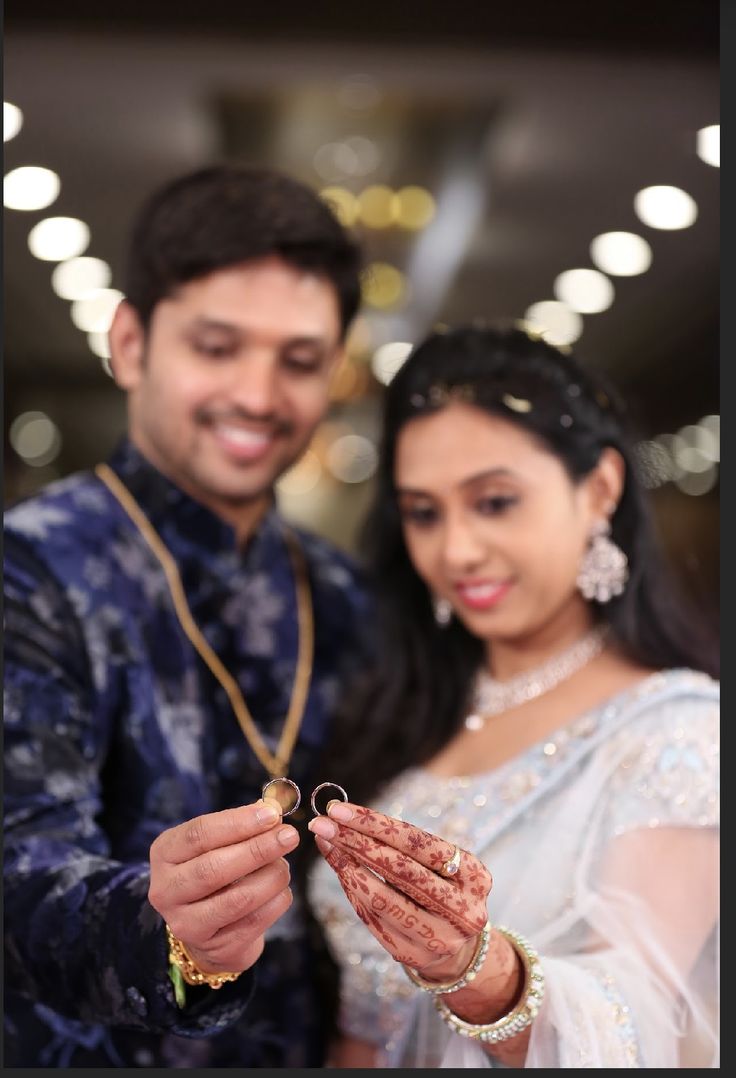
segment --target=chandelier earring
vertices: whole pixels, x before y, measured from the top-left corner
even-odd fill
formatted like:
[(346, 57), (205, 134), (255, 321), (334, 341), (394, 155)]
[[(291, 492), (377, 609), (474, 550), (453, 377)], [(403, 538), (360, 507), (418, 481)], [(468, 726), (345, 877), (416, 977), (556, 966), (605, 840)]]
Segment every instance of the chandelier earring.
[(585, 599), (607, 604), (613, 597), (622, 595), (629, 576), (627, 557), (621, 548), (610, 538), (611, 528), (609, 520), (605, 519), (596, 524), (592, 530), (588, 547), (581, 561), (576, 583)]
[(433, 600), (433, 610), (436, 623), (441, 627), (446, 627), (452, 619), (453, 613), (453, 607), (448, 599), (436, 596)]

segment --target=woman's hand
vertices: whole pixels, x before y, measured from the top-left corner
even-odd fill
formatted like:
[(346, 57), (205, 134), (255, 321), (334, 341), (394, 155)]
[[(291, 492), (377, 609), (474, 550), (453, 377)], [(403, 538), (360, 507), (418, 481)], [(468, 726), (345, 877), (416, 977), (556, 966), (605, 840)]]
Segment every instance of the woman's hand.
[(446, 982), (459, 978), (468, 966), (487, 918), (487, 897), (493, 883), (489, 871), (473, 854), (461, 850), (459, 868), (453, 876), (442, 876), (442, 867), (454, 854), (456, 847), (427, 831), (361, 806), (341, 803), (329, 806), (328, 817), (320, 816), (308, 825), (316, 836), (318, 848), (337, 875), (346, 896), (366, 926), (394, 959), (416, 969), (425, 979)]

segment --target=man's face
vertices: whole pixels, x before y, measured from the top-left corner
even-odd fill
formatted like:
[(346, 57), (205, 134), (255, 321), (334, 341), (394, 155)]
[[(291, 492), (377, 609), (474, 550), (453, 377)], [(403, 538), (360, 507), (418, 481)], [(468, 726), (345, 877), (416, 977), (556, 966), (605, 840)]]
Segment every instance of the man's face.
[(133, 308), (122, 303), (109, 333), (116, 379), (129, 393), (130, 438), (154, 465), (194, 497), (218, 512), (268, 497), (275, 481), (302, 454), (327, 407), (330, 378), (340, 357), (340, 323), (337, 297), (333, 286), (323, 278), (294, 267), (274, 256), (219, 270), (181, 286), (172, 297), (157, 303), (145, 336)]

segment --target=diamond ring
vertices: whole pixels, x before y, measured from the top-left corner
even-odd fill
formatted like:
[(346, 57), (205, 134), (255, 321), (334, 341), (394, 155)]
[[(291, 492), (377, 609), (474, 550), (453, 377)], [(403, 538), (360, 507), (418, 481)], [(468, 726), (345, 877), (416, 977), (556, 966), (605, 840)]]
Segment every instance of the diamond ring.
[(461, 850), (456, 844), (452, 856), (442, 864), (440, 871), (441, 875), (446, 878), (450, 878), (458, 873), (460, 866), (461, 854)]

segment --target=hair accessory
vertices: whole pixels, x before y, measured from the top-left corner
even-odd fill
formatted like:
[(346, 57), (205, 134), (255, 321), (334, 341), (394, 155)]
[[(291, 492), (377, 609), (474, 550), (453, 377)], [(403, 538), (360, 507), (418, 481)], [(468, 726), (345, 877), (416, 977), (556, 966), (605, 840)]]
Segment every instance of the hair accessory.
[(582, 559), (577, 578), (577, 586), (585, 598), (600, 603), (607, 603), (614, 597), (622, 594), (629, 576), (628, 560), (624, 552), (610, 537), (611, 528), (609, 520), (605, 520), (596, 525), (593, 531), (589, 545)]
[(446, 878), (450, 878), (457, 874), (459, 870), (461, 861), (461, 850), (456, 844), (454, 850), (450, 858), (444, 862), (440, 869), (440, 875)]
[(453, 609), (452, 605), (448, 599), (440, 597), (433, 598), (433, 611), (435, 619), (438, 625), (445, 628), (451, 621), (453, 614)]
[(485, 1024), (474, 1024), (466, 1021), (454, 1014), (443, 1000), (437, 996), (434, 1001), (436, 1008), (447, 1025), (460, 1035), (486, 1043), (498, 1043), (514, 1037), (531, 1024), (538, 1012), (543, 999), (545, 983), (544, 973), (537, 953), (523, 936), (504, 927), (495, 926), (495, 930), (504, 936), (511, 944), (521, 959), (524, 971), (524, 985), (520, 999), (510, 1012), (493, 1022)]
[(483, 669), (477, 672), (470, 713), (465, 720), (465, 727), (476, 732), (484, 727), (486, 719), (537, 697), (550, 690), (587, 664), (602, 651), (605, 643), (606, 631), (603, 627), (595, 627), (567, 649), (536, 668), (526, 671), (507, 681), (501, 682), (493, 678)]
[[(331, 782), (325, 782), (318, 785), (313, 791), (311, 797), (311, 805), (313, 813), (317, 816), (322, 815), (316, 806), (316, 796), (323, 788), (332, 787), (338, 790), (342, 796), (343, 802), (348, 802), (349, 798), (345, 790), (338, 784)], [(328, 807), (331, 802), (328, 802)]]
[[(275, 777), (266, 782), (262, 789), (262, 797), (270, 796), (279, 802), (282, 807), (282, 819), (295, 812), (299, 806), (301, 799), (301, 793), (299, 788), (296, 783), (286, 777)], [(267, 791), (269, 787), (279, 783), (284, 784), (295, 791), (295, 800), (292, 806), (284, 810), (284, 804), (281, 797), (276, 793), (267, 795)]]
[[(165, 926), (167, 935), (169, 963), (178, 970), (184, 982), (189, 985), (194, 986), (206, 985), (211, 988), (218, 989), (226, 983), (235, 981), (243, 972), (226, 972), (206, 973), (201, 970), (188, 952), (184, 944), (172, 932), (167, 923)], [(177, 993), (177, 1003), (183, 1007), (179, 993)]]
[(428, 981), (421, 977), (415, 969), (402, 963), (403, 967), (409, 978), (416, 986), (433, 995), (448, 994), (458, 991), (474, 980), (483, 963), (488, 950), (491, 928), (490, 920), (486, 920), (478, 938), (477, 946), (468, 966), (458, 979), (452, 982), (443, 983)]
[(296, 670), (290, 702), (275, 754), (269, 750), (248, 709), (238, 684), (209, 645), (191, 614), (175, 560), (128, 489), (108, 465), (101, 462), (94, 471), (121, 505), (139, 531), (162, 567), (177, 617), (184, 633), (224, 690), (243, 733), (253, 752), (272, 778), (278, 777), (287, 769), (297, 738), (306, 707), (312, 670), (314, 647), (313, 613), (307, 564), (296, 534), (289, 529), (284, 532), (293, 567), (296, 591), (299, 640)]
[(410, 403), (413, 407), (422, 408), (429, 404), (436, 407), (440, 407), (455, 401), (467, 403), (472, 403), (475, 399), (475, 386), (466, 383), (449, 386), (444, 383), (436, 383), (430, 386), (426, 394), (418, 393), (411, 394)]
[(532, 404), (529, 400), (522, 398), (518, 398), (509, 393), (504, 393), (501, 398), (504, 405), (511, 410), (522, 414), (527, 413), (532, 410)]

